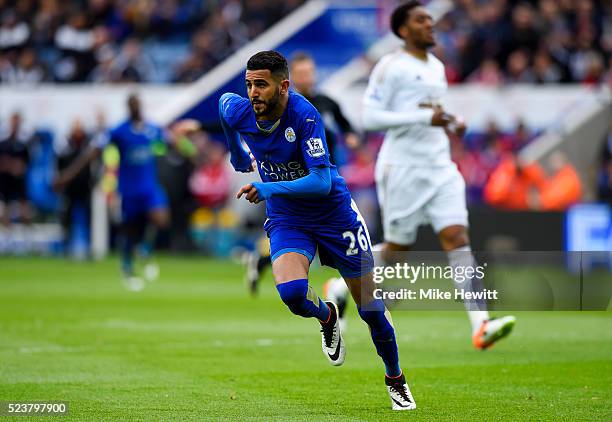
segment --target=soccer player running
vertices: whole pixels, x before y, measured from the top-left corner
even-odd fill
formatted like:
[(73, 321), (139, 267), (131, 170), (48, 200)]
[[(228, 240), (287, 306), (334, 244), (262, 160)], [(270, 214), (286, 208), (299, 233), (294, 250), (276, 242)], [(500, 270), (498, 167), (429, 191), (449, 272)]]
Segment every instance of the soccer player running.
[[(121, 197), (121, 232), (120, 239), (121, 268), (125, 285), (129, 290), (138, 291), (144, 289), (144, 280), (153, 281), (159, 276), (159, 269), (156, 263), (150, 259), (158, 229), (165, 229), (169, 223), (169, 215), (166, 195), (157, 178), (156, 162), (153, 149), (156, 143), (164, 142), (168, 138), (173, 140), (197, 127), (197, 123), (182, 122), (170, 133), (165, 133), (162, 128), (144, 119), (141, 108), (141, 102), (137, 95), (133, 94), (128, 97), (127, 104), (129, 112), (128, 119), (109, 131), (101, 131), (94, 137), (91, 148), (84, 152), (67, 168), (59, 174), (54, 183), (57, 188), (61, 189), (77, 176), (84, 167), (100, 156), (102, 151), (109, 143), (113, 143), (118, 149), (120, 156), (118, 189)], [(134, 252), (137, 247), (145, 263), (142, 277), (134, 270)]]
[[(295, 91), (302, 95), (314, 106), (321, 116), (324, 122), (326, 143), (328, 150), (330, 163), (335, 165), (336, 135), (330, 127), (335, 127), (341, 134), (348, 148), (353, 149), (360, 147), (360, 139), (348, 120), (342, 112), (339, 105), (331, 98), (316, 90), (316, 66), (313, 58), (305, 52), (296, 52), (291, 57), (289, 61), (290, 79)], [(270, 255), (259, 247), (248, 255), (246, 277), (247, 285), (251, 294), (257, 294), (258, 285), (262, 272), (271, 264)], [(336, 302), (341, 316), (344, 314), (345, 302)], [(342, 284), (347, 288), (343, 280)]]
[[(358, 306), (359, 314), (369, 327), (374, 345), (386, 368), (385, 382), (395, 410), (411, 410), (416, 406), (399, 365), (398, 349), (392, 324), (382, 301), (373, 299), (372, 254), (365, 224), (352, 200), (345, 183), (329, 160), (323, 122), (317, 110), (301, 95), (289, 90), (289, 75), (287, 62), (281, 54), (273, 51), (262, 51), (248, 59), (245, 77), (248, 99), (232, 93), (223, 94), (219, 101), (220, 120), (227, 139), (233, 167), (240, 172), (250, 172), (257, 168), (263, 182), (253, 182), (242, 187), (237, 194), (237, 198), (244, 196), (251, 204), (266, 201), (267, 219), (264, 226), (269, 238), (273, 274), (280, 297), (292, 313), (307, 318), (316, 318), (321, 327), (323, 352), (332, 365), (342, 365), (345, 357), (345, 345), (338, 326), (337, 307), (333, 302), (323, 302), (308, 283), (309, 266), (318, 248), (321, 263), (337, 268), (344, 278)], [(247, 143), (250, 153), (242, 146), (242, 139)]]
[[(368, 130), (386, 130), (384, 142), (378, 157), (375, 176), (378, 196), (382, 212), (385, 243), (381, 247), (382, 260), (390, 264), (398, 252), (410, 251), (415, 241), (419, 225), (431, 223), (452, 267), (475, 267), (475, 261), (471, 251), (467, 230), (468, 220), (464, 181), (450, 157), (449, 139), (444, 131), (450, 131), (461, 137), (465, 132), (465, 124), (458, 118), (444, 111), (439, 101), (447, 90), (444, 64), (428, 51), (435, 45), (433, 19), (419, 1), (410, 1), (397, 7), (391, 15), (390, 22), (393, 33), (404, 41), (404, 47), (385, 56), (376, 65), (370, 77), (364, 100), (363, 118), (364, 128)], [(485, 301), (465, 303), (472, 330), (472, 339), (474, 347), (484, 350), (511, 332), (515, 322), (513, 315), (495, 319), (489, 316)], [(467, 281), (460, 279), (454, 282), (458, 289), (478, 291), (482, 290), (482, 280), (475, 277)], [(328, 297), (332, 299), (349, 296), (341, 282), (332, 279)]]

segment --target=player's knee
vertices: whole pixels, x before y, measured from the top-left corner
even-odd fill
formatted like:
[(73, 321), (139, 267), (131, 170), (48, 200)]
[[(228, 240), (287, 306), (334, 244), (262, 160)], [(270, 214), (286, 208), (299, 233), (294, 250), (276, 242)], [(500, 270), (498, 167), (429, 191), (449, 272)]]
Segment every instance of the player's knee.
[(168, 228), (170, 223), (170, 217), (168, 212), (161, 212), (153, 218), (153, 222), (157, 228), (163, 230)]
[(466, 228), (461, 226), (457, 226), (449, 228), (442, 230), (439, 236), (442, 248), (446, 251), (450, 251), (455, 249), (469, 245), (469, 239)]
[(398, 262), (399, 252), (405, 252), (412, 250), (412, 245), (404, 245), (388, 242), (386, 242), (383, 247), (381, 251), (383, 260), (388, 265)]
[(284, 302), (292, 313), (303, 316), (305, 309), (305, 301), (307, 300), (308, 286), (307, 282), (302, 282), (302, 280), (295, 280), (288, 282), (279, 284), (276, 286), (282, 301)]

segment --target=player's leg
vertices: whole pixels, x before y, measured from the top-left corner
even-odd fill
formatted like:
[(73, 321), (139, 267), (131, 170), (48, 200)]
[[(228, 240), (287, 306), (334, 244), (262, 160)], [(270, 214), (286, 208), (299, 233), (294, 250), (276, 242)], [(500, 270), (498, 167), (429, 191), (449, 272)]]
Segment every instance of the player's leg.
[(375, 299), (373, 294), (375, 287), (372, 277), (372, 272), (364, 276), (355, 278), (345, 278), (347, 284), (357, 306), (360, 317), (368, 325), (373, 343), (385, 366), (385, 383), (392, 402), (392, 410), (411, 410), (416, 408), (416, 404), (408, 386), (400, 366), (397, 342), (391, 316), (384, 303), (381, 299)]
[(335, 366), (339, 366), (344, 362), (345, 352), (344, 342), (341, 335), (337, 316), (338, 312), (336, 305), (332, 302), (325, 302), (319, 298), (308, 282), (308, 272), (311, 256), (298, 252), (281, 253), (283, 254), (273, 256), (272, 268), (278, 292), (282, 300), (293, 314), (308, 318), (317, 318), (321, 326), (323, 352), (330, 363)]
[(310, 263), (308, 258), (303, 254), (295, 252), (287, 252), (277, 257), (274, 261), (272, 267), (277, 289), (281, 298), (292, 313), (307, 318), (311, 318), (316, 317), (319, 321), (324, 322), (328, 320), (330, 316), (330, 312), (329, 308), (316, 294), (312, 288), (308, 283), (308, 271)]
[(258, 241), (255, 250), (247, 254), (246, 261), (246, 268), (245, 281), (251, 295), (256, 295), (260, 278), (263, 271), (272, 264), (270, 253), (269, 243), (266, 236)]
[[(446, 252), (449, 264), (453, 268), (468, 267), (475, 268), (477, 264), (471, 249), (468, 234), (468, 215), (465, 197), (465, 182), (455, 167), (449, 169), (448, 182), (442, 185), (436, 194), (426, 206), (426, 211), (435, 231), (438, 235), (442, 249)], [(494, 320), (489, 316), (486, 301), (468, 301), (464, 303), (472, 329), (472, 338), (475, 348), (484, 349), (490, 346), (496, 341), (509, 334), (516, 320), (512, 315)], [(484, 287), (483, 278), (475, 277), (465, 280), (464, 271), (454, 271), (455, 276), (454, 283), (456, 289), (475, 292), (482, 291)]]
[(321, 325), (322, 343), (322, 350), (329, 362), (336, 366), (341, 365), (344, 361), (345, 350), (338, 323), (337, 308), (332, 302), (323, 302), (308, 283), (308, 269), (316, 251), (316, 244), (311, 234), (296, 228), (272, 223), (268, 220), (264, 226), (270, 240), (270, 249), (273, 274), (280, 297), (292, 313), (307, 318), (317, 318)]
[(135, 273), (134, 256), (135, 250), (142, 235), (146, 222), (146, 214), (143, 208), (143, 202), (141, 197), (121, 197), (121, 224), (118, 239), (118, 245), (120, 254), (121, 270), (123, 277), (123, 281), (127, 289), (133, 291), (141, 291), (144, 287), (144, 281)]
[(148, 213), (148, 223), (145, 228), (140, 249), (141, 255), (144, 260), (143, 275), (147, 281), (155, 281), (159, 276), (160, 270), (158, 265), (152, 258), (155, 242), (159, 232), (168, 229), (170, 222), (170, 213), (168, 208), (166, 195), (161, 188), (158, 188), (148, 195), (147, 203)]
[[(324, 283), (323, 292), (325, 298), (337, 304), (339, 312), (340, 329), (344, 332), (346, 329), (347, 323), (345, 315), (350, 296), (350, 291), (345, 281), (342, 277), (334, 277), (329, 279)], [(391, 265), (397, 258), (397, 253), (410, 251), (412, 248), (412, 244), (402, 244), (390, 242), (384, 242), (372, 246), (372, 250), (374, 257), (374, 265), (378, 266)]]
[[(483, 350), (492, 346), (495, 342), (507, 336), (512, 330), (516, 320), (514, 316), (506, 316), (498, 318), (490, 317), (485, 300), (479, 301), (472, 300), (464, 302), (472, 328), (472, 338), (475, 348)], [(444, 228), (438, 233), (442, 247), (447, 253), (450, 266), (454, 268), (463, 267), (469, 267), (474, 268), (478, 265), (472, 253), (466, 227), (457, 225)], [(473, 292), (483, 291), (484, 287), (483, 279), (478, 277), (465, 278), (463, 271), (455, 271), (456, 277), (454, 281), (455, 288)]]
[(141, 291), (144, 287), (144, 281), (136, 275), (134, 267), (134, 252), (143, 229), (144, 214), (142, 220), (134, 218), (122, 221), (118, 242), (120, 250), (121, 268), (124, 283), (127, 289), (133, 291)]
[(374, 293), (376, 286), (373, 280), (373, 273), (374, 261), (367, 227), (355, 204), (352, 204), (353, 212), (352, 221), (348, 221), (346, 225), (340, 230), (321, 228), (316, 232), (319, 254), (322, 264), (336, 267), (344, 279), (357, 306), (360, 317), (368, 325), (374, 345), (385, 366), (385, 382), (392, 401), (392, 409), (397, 410), (408, 410), (416, 408), (415, 404), (400, 367), (397, 343), (390, 315), (383, 301), (375, 298)]

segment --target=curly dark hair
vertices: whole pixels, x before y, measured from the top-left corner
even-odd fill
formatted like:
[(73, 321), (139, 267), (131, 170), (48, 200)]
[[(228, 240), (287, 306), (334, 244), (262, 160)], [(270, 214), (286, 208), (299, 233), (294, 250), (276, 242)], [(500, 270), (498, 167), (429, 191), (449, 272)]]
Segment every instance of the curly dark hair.
[(398, 6), (391, 15), (390, 20), (390, 26), (393, 33), (400, 38), (399, 29), (404, 23), (408, 17), (410, 12), (415, 8), (423, 5), (420, 1), (416, 0), (412, 0)]
[(250, 57), (247, 63), (247, 70), (269, 70), (273, 76), (281, 80), (288, 79), (289, 74), (287, 61), (283, 55), (276, 51), (261, 51)]

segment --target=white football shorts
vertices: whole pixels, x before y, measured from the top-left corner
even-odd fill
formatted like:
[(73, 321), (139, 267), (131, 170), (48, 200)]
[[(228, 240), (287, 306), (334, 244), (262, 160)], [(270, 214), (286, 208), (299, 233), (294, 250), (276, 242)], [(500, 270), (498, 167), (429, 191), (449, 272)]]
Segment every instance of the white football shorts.
[(385, 241), (401, 245), (413, 245), (416, 240), (418, 227), (422, 225), (431, 224), (436, 233), (449, 226), (457, 225), (468, 226), (468, 215), (466, 203), (465, 182), (454, 163), (445, 166), (431, 167), (402, 166), (377, 163), (375, 175), (378, 197), (381, 209)]

